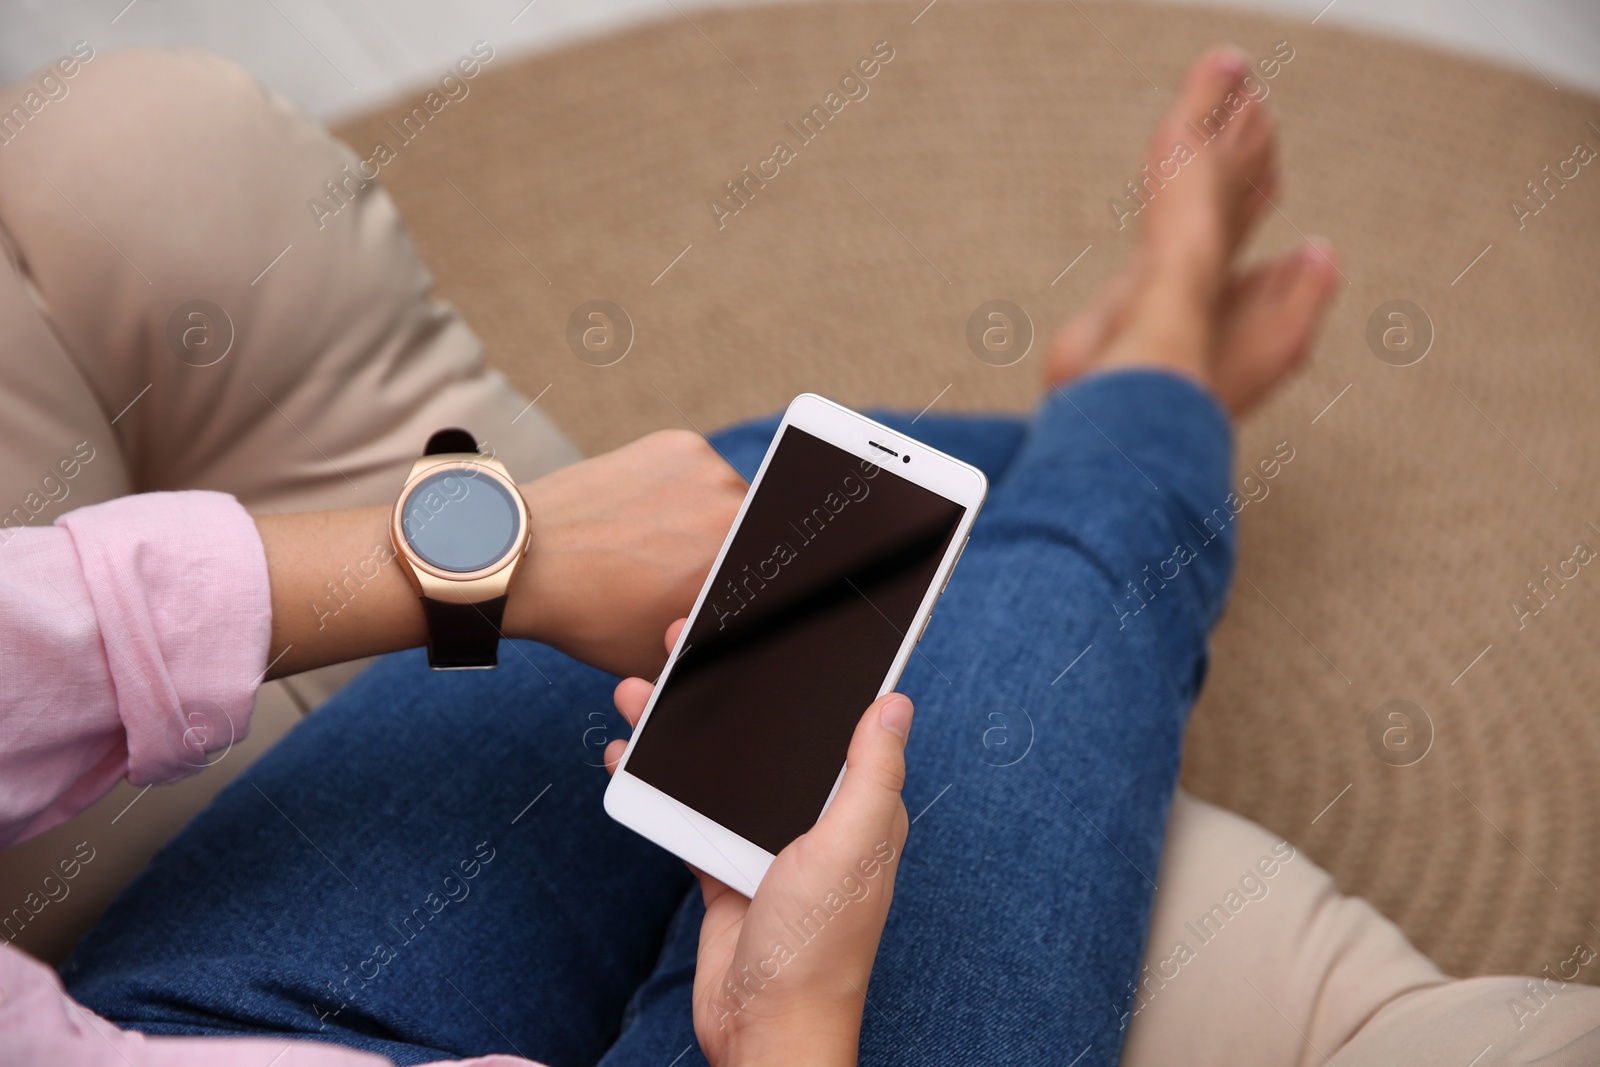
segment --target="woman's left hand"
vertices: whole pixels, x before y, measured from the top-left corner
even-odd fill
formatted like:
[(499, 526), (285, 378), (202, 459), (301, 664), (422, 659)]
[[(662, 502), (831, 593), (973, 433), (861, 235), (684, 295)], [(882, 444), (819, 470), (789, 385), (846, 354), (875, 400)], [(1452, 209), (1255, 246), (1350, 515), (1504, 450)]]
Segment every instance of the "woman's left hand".
[(690, 610), (743, 500), (747, 484), (703, 438), (689, 431), (671, 430), (655, 432), (614, 450), (557, 471), (521, 487), (530, 507), (532, 522), (529, 552), (512, 584), (505, 615), (505, 635), (536, 639), (612, 674), (654, 676), (666, 661), (659, 636), (667, 625)]

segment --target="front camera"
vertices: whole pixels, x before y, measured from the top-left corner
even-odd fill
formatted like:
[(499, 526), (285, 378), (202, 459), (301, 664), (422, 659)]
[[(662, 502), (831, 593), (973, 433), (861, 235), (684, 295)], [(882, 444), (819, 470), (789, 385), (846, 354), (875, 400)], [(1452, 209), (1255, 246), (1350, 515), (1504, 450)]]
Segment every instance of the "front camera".
[(908, 463), (911, 461), (911, 457), (907, 454), (902, 456), (903, 463)]

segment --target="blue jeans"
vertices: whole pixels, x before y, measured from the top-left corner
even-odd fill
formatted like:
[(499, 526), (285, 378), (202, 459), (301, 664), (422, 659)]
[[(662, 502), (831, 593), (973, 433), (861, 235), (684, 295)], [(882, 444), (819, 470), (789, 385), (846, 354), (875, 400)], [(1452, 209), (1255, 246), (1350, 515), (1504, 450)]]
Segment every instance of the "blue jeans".
[[(386, 657), (308, 719), (217, 798), (124, 893), (62, 970), (70, 994), (112, 1021), (153, 1034), (295, 1034), (378, 1052), (402, 1064), (500, 1051), (558, 1066), (701, 1064), (689, 1007), (701, 902), (680, 862), (606, 819), (600, 751), (626, 729), (609, 702), (614, 679), (543, 646), (516, 642), (493, 673), (429, 673), (420, 651)], [(864, 1013), (862, 1063), (998, 1062), (1112, 1064), (1118, 1060), (1144, 941), (1186, 718), (1204, 673), (1206, 635), (1220, 614), (1233, 563), (1229, 425), (1215, 402), (1184, 380), (1152, 371), (1096, 376), (1044, 401), (1033, 420), (885, 416), (895, 428), (983, 467), (995, 484), (964, 557), (900, 686), (917, 704), (904, 799), (913, 822)], [(748, 477), (775, 429), (771, 420), (726, 430), (713, 443)]]

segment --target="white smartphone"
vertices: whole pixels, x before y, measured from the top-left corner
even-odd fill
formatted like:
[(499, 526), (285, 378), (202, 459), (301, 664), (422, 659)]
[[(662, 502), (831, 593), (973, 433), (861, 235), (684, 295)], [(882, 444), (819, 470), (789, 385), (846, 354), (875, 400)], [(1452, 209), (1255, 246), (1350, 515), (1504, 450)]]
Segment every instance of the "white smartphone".
[(750, 897), (778, 852), (815, 824), (839, 786), (852, 733), (869, 703), (895, 686), (961, 553), (988, 486), (983, 472), (822, 397), (803, 393), (790, 405), (604, 796), (609, 816)]

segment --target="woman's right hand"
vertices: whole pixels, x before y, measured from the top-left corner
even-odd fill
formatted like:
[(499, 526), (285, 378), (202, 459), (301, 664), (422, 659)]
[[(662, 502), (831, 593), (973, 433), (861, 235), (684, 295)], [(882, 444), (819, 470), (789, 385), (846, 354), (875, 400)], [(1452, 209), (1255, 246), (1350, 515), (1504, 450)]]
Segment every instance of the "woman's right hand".
[[(815, 826), (778, 854), (752, 900), (697, 870), (705, 902), (693, 996), (694, 1025), (701, 1048), (713, 1067), (756, 1064), (855, 1064), (867, 988), (909, 825), (901, 794), (905, 773), (904, 748), (912, 717), (911, 701), (893, 692), (874, 701), (857, 725), (848, 753), (846, 773), (833, 802)], [(651, 694), (650, 682), (628, 677), (616, 688), (616, 708), (635, 726)], [(614, 770), (626, 743), (616, 739), (606, 751), (607, 770)], [(666, 631), (669, 650), (685, 621), (681, 619)]]

